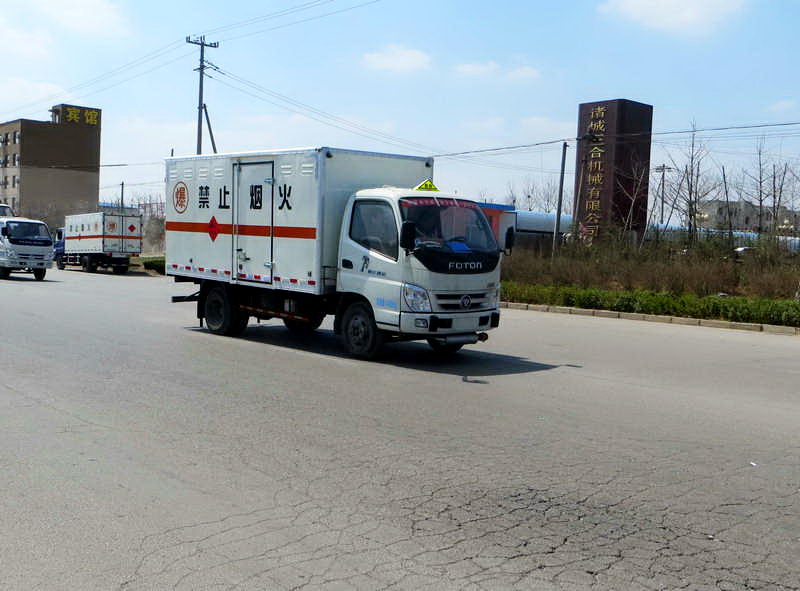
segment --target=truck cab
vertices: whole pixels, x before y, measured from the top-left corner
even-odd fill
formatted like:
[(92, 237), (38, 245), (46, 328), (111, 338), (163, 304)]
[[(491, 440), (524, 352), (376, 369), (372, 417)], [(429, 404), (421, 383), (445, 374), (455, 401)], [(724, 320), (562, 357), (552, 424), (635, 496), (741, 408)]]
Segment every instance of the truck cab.
[(355, 317), (342, 314), (340, 330), (349, 349), (356, 354), (371, 355), (373, 347), (381, 346), (382, 335), (391, 335), (400, 340), (426, 339), (435, 351), (453, 352), (465, 345), (487, 339), (485, 331), (499, 325), (500, 260), (502, 255), (500, 247), (483, 212), (475, 202), (440, 193), (421, 194), (418, 190), (395, 188), (359, 190), (347, 204), (341, 230), (337, 290), (346, 301), (362, 298), (366, 301)]
[(9, 205), (2, 203), (0, 203), (0, 217), (14, 217), (15, 215), (12, 209)]
[(28, 271), (32, 272), (36, 280), (43, 280), (47, 270), (52, 264), (52, 250), (53, 242), (47, 225), (40, 221), (17, 217), (0, 217), (0, 279), (6, 279), (12, 271)]

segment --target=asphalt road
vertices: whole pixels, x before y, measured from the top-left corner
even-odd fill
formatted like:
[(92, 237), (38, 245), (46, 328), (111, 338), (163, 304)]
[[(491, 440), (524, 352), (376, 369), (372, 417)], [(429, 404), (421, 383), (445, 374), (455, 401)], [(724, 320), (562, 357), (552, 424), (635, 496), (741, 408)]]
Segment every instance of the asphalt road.
[(220, 338), (197, 328), (193, 304), (169, 304), (170, 293), (187, 293), (192, 287), (142, 275), (121, 276), (52, 270), (41, 284), (25, 276), (0, 283), (0, 590), (172, 589), (799, 589), (800, 573), (800, 339), (766, 334), (508, 310), (486, 344), (473, 346), (452, 361), (435, 361), (426, 345), (410, 343), (388, 347), (384, 361), (371, 363), (347, 359), (327, 324), (311, 340), (294, 339), (276, 322), (251, 326), (243, 339)]

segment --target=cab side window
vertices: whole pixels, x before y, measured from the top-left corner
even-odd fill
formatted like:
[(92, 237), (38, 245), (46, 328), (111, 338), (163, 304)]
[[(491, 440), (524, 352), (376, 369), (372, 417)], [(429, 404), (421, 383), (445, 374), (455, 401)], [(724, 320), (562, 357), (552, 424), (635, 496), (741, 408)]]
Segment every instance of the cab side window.
[(388, 203), (376, 201), (355, 201), (350, 228), (350, 238), (357, 243), (370, 250), (378, 252), (388, 257), (396, 260), (398, 256), (398, 238), (397, 227), (393, 210)]

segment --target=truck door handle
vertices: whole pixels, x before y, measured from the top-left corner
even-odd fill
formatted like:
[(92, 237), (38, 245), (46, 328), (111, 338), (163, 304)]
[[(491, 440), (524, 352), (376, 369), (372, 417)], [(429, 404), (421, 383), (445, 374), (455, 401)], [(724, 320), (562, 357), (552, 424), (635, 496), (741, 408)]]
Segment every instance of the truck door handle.
[(351, 260), (347, 259), (342, 259), (342, 267), (346, 269), (353, 269), (353, 264)]

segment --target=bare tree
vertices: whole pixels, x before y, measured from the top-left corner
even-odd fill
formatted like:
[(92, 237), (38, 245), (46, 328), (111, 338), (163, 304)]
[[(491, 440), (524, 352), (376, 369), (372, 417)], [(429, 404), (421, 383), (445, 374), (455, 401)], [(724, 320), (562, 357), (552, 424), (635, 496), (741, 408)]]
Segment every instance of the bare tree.
[(505, 201), (505, 203), (514, 206), (516, 209), (517, 203), (517, 193), (513, 183), (513, 181), (508, 181), (507, 186)]

